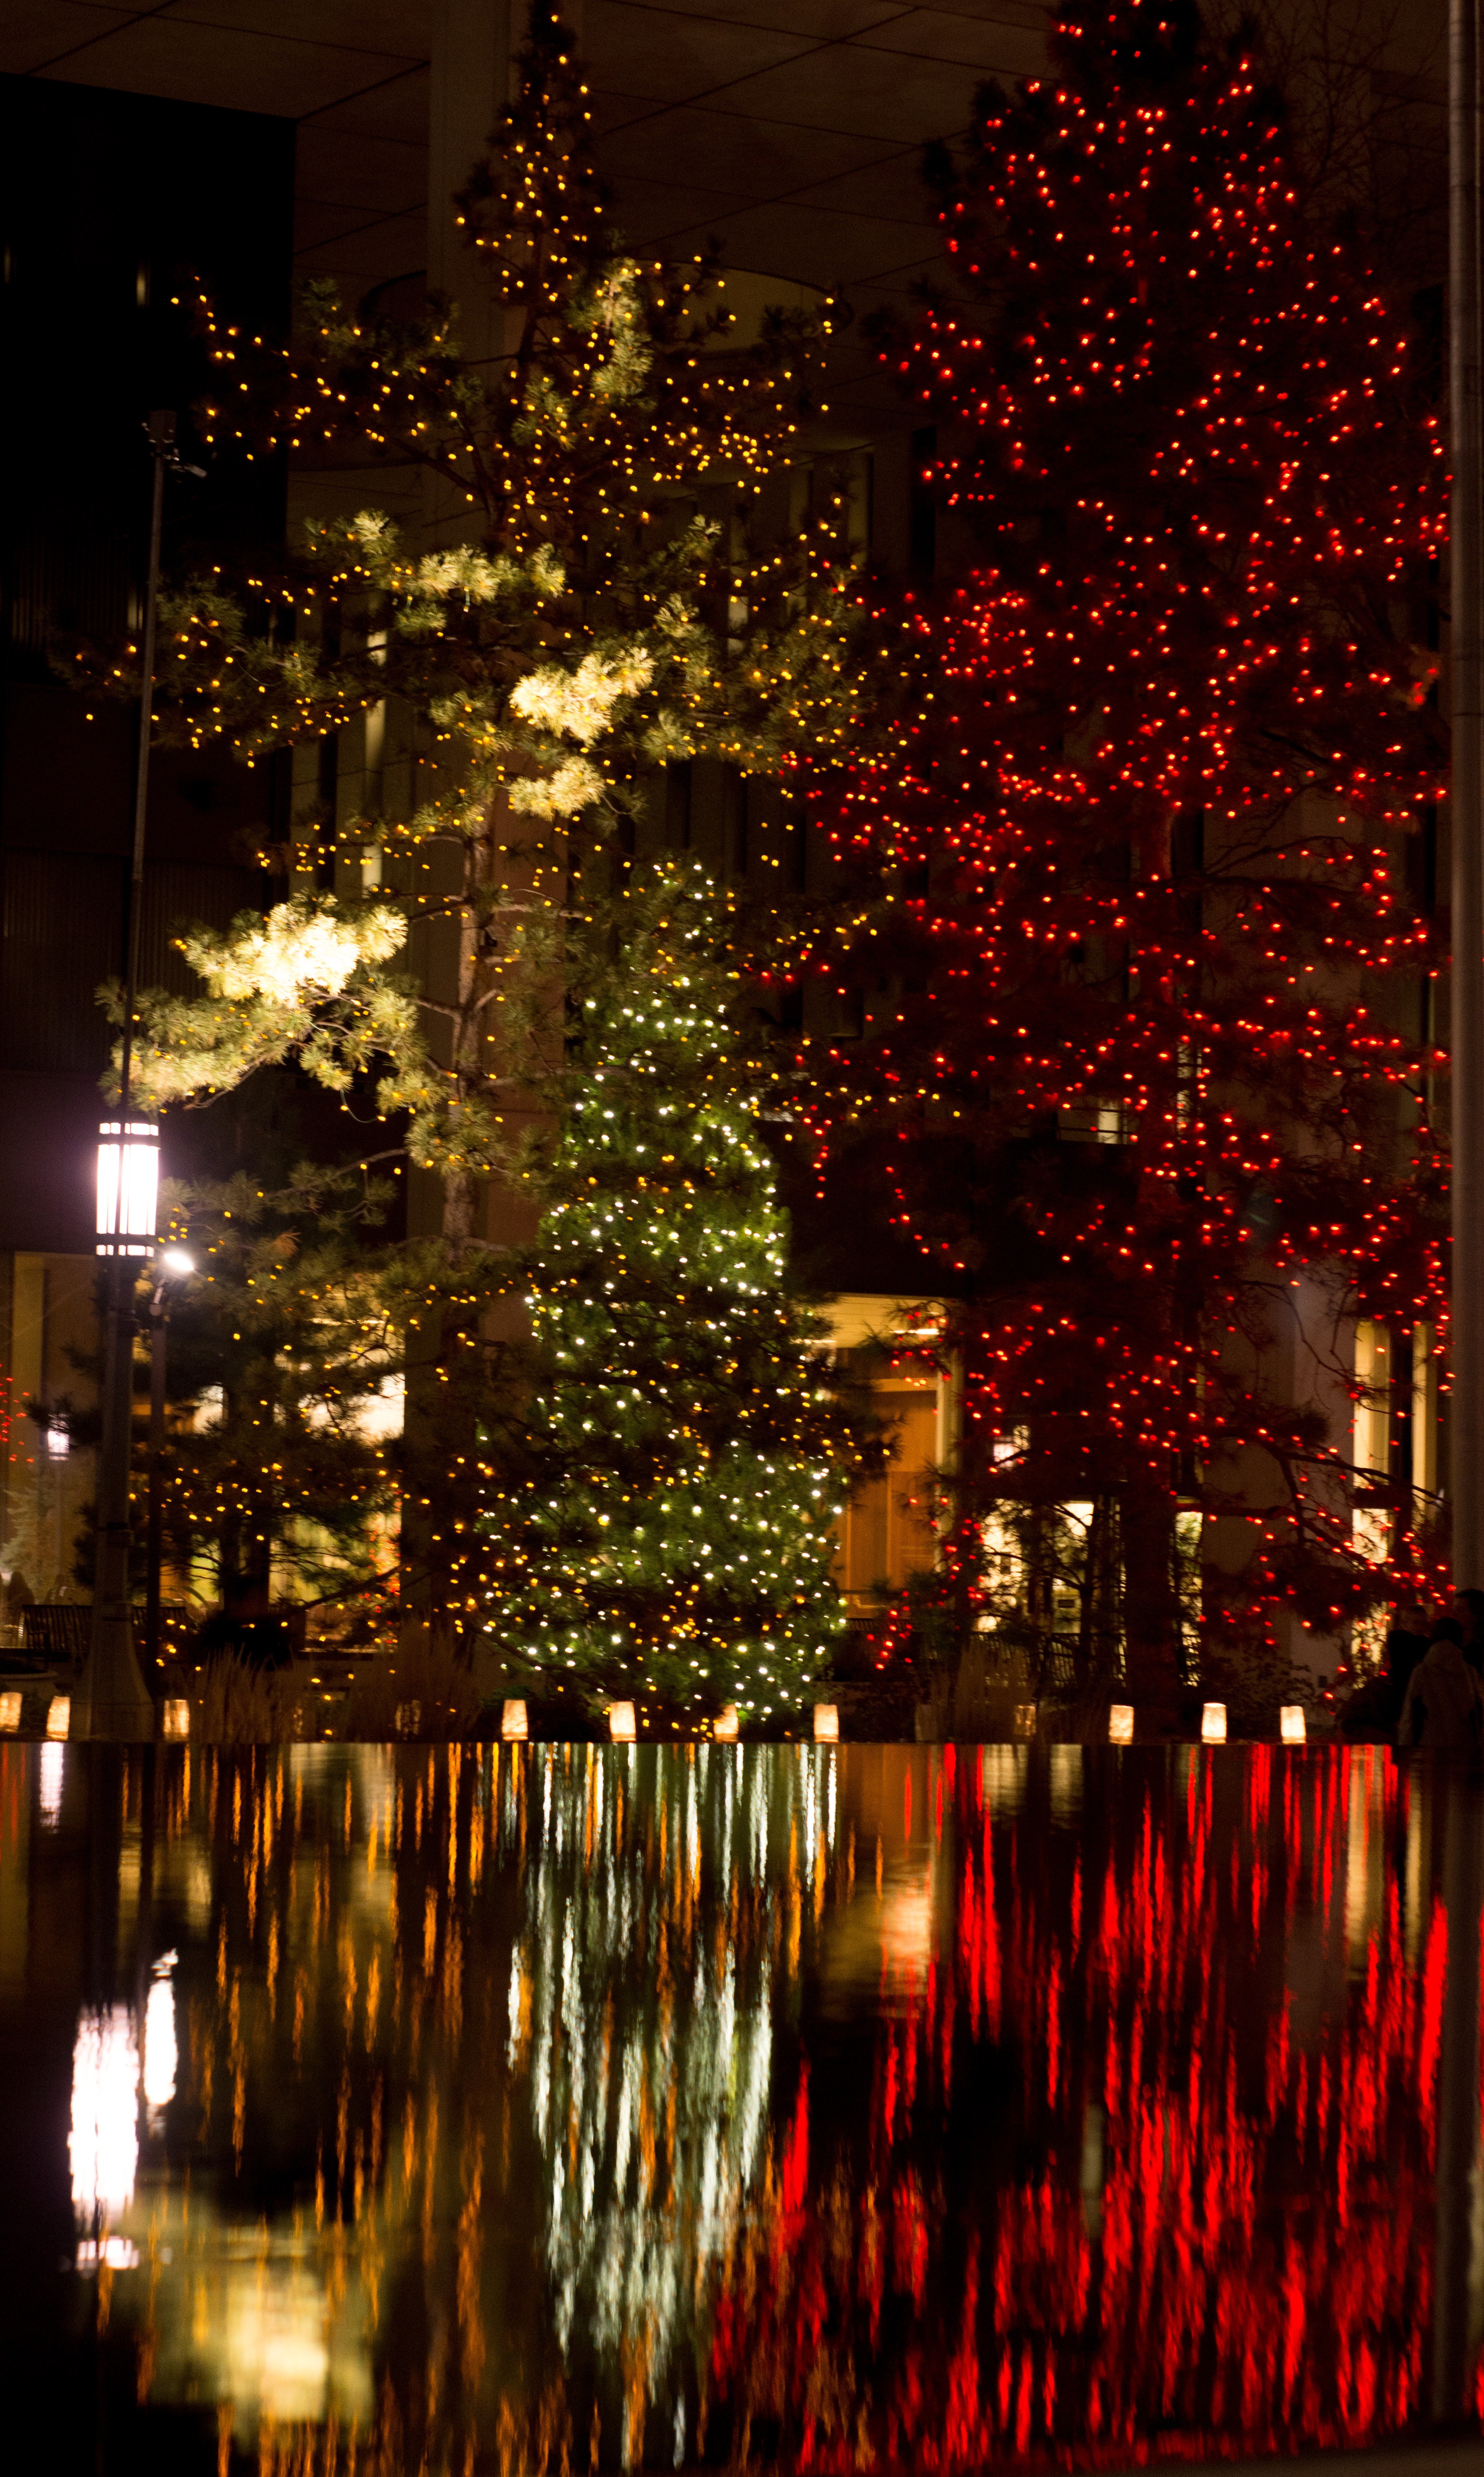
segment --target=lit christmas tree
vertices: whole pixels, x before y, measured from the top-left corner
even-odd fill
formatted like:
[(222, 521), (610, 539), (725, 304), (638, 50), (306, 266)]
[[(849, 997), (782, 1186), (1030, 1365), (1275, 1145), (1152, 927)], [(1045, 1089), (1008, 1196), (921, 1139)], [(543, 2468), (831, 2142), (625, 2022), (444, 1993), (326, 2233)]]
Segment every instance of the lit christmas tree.
[[(939, 165), (954, 288), (888, 356), (940, 429), (932, 481), (977, 563), (954, 585), (894, 607), (896, 730), (818, 802), (864, 893), (815, 944), (812, 967), (869, 996), (864, 1040), (812, 1044), (820, 1139), (873, 1148), (900, 1218), (952, 1291), (968, 1394), (957, 1531), (941, 1582), (966, 1626), (996, 1605), (981, 1522), (1002, 1509), (1053, 1527), (1069, 1501), (1092, 1516), (1132, 1680), (1154, 1695), (1174, 1690), (1179, 1655), (1178, 1517), (1256, 1516), (1225, 1540), (1225, 1585), (1206, 1560), (1208, 1640), (1268, 1635), (1282, 1605), (1326, 1632), (1387, 1586), (1354, 1546), (1346, 1439), (1324, 1415), (1352, 1385), (1346, 1334), (1357, 1311), (1409, 1330), (1441, 1314), (1437, 1153), (1428, 1115), (1429, 1028), (1419, 1001), (1435, 951), (1401, 862), (1408, 838), (1422, 863), (1447, 763), (1425, 647), (1446, 500), (1442, 442), (1409, 364), (1406, 332), (1350, 246), (1305, 225), (1281, 113), (1249, 48), (1220, 49), (1183, 0), (1061, 11), (1048, 78), (985, 93), (964, 166)], [(1413, 1512), (1394, 1488), (1398, 1535)]]
[(717, 890), (670, 866), (627, 899), (617, 949), (580, 1000), (569, 1071), (573, 1082), (530, 1265), (539, 1377), (513, 1485), (492, 1461), (483, 1530), (488, 1620), (496, 1652), (600, 1697), (615, 1690), (686, 1712), (731, 1702), (763, 1718), (794, 1705), (843, 1623), (836, 1526), (865, 1435), (837, 1394), (816, 1323), (785, 1287), (786, 1232), (771, 1162), (756, 1131), (756, 1085), (735, 1019), (736, 991), (717, 960)]
[[(505, 337), (493, 356), (465, 345), (457, 306), (438, 301), (410, 324), (348, 311), (329, 286), (310, 288), (308, 331), (286, 352), (224, 327), (200, 305), (223, 397), (198, 410), (206, 444), (221, 457), (291, 450), (335, 463), (349, 449), (405, 479), (420, 469), (443, 547), (415, 550), (380, 511), (308, 527), (302, 555), (274, 575), (197, 577), (167, 597), (160, 650), (160, 731), (193, 744), (223, 738), (248, 762), (293, 744), (370, 728), (356, 813), (268, 856), (300, 879), (289, 901), (185, 944), (207, 988), (195, 1001), (144, 992), (140, 1094), (167, 1103), (232, 1087), (263, 1064), (291, 1059), (335, 1091), (377, 1061), (383, 1109), (409, 1111), (409, 1158), (440, 1175), (444, 1235), (458, 1247), (485, 1236), (490, 1172), (509, 1178), (534, 1096), (499, 1030), (525, 924), (564, 898), (572, 853), (607, 840), (624, 850), (664, 803), (666, 766), (702, 755), (767, 771), (792, 746), (848, 743), (853, 704), (843, 654), (852, 618), (838, 560), (837, 512), (749, 550), (764, 485), (794, 457), (800, 422), (816, 405), (828, 316), (775, 310), (742, 345), (713, 260), (640, 261), (608, 215), (593, 166), (588, 91), (570, 35), (551, 8), (537, 7), (518, 62), (518, 95), (456, 204), (469, 251), (469, 289)], [(449, 988), (414, 993), (399, 957), (408, 934), (438, 938), (458, 960)], [(363, 901), (323, 888), (350, 863), (363, 881)], [(703, 512), (702, 494), (720, 490), (729, 521)]]
[(198, 1603), (218, 1597), (230, 1625), (256, 1624), (285, 1600), (314, 1601), (330, 1610), (394, 1597), (390, 1573), (394, 1516), (394, 1417), (402, 1377), (397, 1286), (389, 1280), (389, 1250), (374, 1243), (379, 1209), (361, 1175), (301, 1165), (269, 1189), (246, 1176), (169, 1187), (164, 1198), (169, 1233), (193, 1254), (195, 1273), (173, 1284), (167, 1359), (170, 1409), (162, 1461), (162, 1499), (166, 1561)]
[[(161, 731), (193, 742), (225, 738), (249, 763), (297, 742), (334, 740), (357, 751), (362, 801), (350, 815), (295, 820), (296, 843), (275, 853), (295, 882), (270, 912), (183, 940), (201, 994), (143, 993), (134, 1072), (139, 1100), (190, 1106), (284, 1063), (401, 1122), (408, 1163), (436, 1174), (442, 1256), (419, 1259), (424, 1289), (411, 1304), (403, 1545), (410, 1591), (458, 1630), (471, 1614), (464, 1563), (473, 1507), (475, 1410), (501, 1375), (491, 1326), (538, 1209), (529, 1155), (547, 1139), (563, 1038), (563, 963), (532, 988), (575, 857), (663, 830), (667, 766), (698, 757), (766, 772), (798, 743), (846, 745), (853, 701), (842, 653), (849, 622), (833, 512), (765, 540), (763, 488), (796, 454), (800, 422), (814, 410), (828, 316), (780, 310), (744, 342), (709, 257), (675, 263), (636, 257), (612, 223), (593, 168), (589, 95), (568, 30), (539, 6), (519, 56), (517, 96), (457, 204), (469, 252), (469, 314), (439, 300), (410, 323), (349, 310), (324, 286), (312, 289), (307, 330), (286, 353), (225, 327), (201, 306), (222, 393), (199, 417), (212, 452), (381, 463), (400, 481), (419, 470), (437, 547), (407, 541), (377, 510), (310, 527), (302, 555), (275, 574), (199, 577), (169, 597), (161, 649)], [(409, 945), (435, 962), (419, 988), (409, 971)]]

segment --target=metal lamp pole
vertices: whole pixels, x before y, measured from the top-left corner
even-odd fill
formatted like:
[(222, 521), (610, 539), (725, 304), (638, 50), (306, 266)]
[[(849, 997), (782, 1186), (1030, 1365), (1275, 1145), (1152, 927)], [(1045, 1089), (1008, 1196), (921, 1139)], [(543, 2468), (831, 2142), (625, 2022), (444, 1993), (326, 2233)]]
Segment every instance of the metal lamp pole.
[(146, 1647), (157, 1665), (163, 1656), (162, 1619), (163, 1517), (162, 1460), (163, 1447), (166, 1385), (166, 1346), (169, 1308), (169, 1279), (188, 1276), (195, 1270), (194, 1260), (183, 1248), (169, 1247), (161, 1252), (150, 1306), (151, 1371), (148, 1496), (146, 1540)]
[(1453, 480), (1450, 530), (1451, 699), (1451, 1053), (1452, 1234), (1450, 1466), (1454, 1586), (1472, 1589), (1484, 1578), (1484, 471), (1481, 457), (1478, 0), (1449, 0), (1449, 352)]
[[(108, 1123), (99, 1158), (99, 1254), (104, 1257), (105, 1342), (98, 1475), (95, 1581), (88, 1652), (73, 1701), (74, 1734), (128, 1740), (152, 1739), (155, 1729), (155, 1708), (141, 1673), (134, 1640), (131, 1576), (132, 1514), (130, 1481), (133, 1413), (134, 1294), (139, 1260), (154, 1254), (153, 1187), (158, 1160), (158, 1130), (131, 1115), (132, 1057), (140, 946), (146, 819), (165, 468), (182, 469), (175, 449), (176, 415), (157, 411), (145, 425), (153, 461), (153, 486), (141, 653), (141, 688), (117, 1117)], [(135, 1210), (148, 1185), (147, 1213)], [(113, 1180), (111, 1205), (104, 1196), (110, 1176)]]

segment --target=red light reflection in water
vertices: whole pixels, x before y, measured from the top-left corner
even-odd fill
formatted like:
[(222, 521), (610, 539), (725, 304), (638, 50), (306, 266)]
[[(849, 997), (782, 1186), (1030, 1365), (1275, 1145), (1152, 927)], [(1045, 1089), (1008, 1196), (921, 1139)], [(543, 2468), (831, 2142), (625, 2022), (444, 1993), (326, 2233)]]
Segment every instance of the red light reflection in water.
[(1379, 1754), (1314, 1753), (1295, 1761), (1260, 1749), (1236, 1758), (1190, 1755), (1184, 1785), (1119, 1800), (1117, 1771), (1099, 1764), (1077, 1833), (1047, 1836), (1044, 1817), (991, 1815), (978, 1757), (937, 1760), (931, 1791), (941, 1943), (912, 2010), (881, 2027), (863, 2163), (810, 2139), (804, 2077), (767, 2213), (742, 2240), (715, 2299), (710, 2389), (748, 2435), (761, 2417), (803, 2466), (834, 2471), (881, 2461), (931, 2466), (1068, 2453), (1093, 2462), (1354, 2444), (1408, 2425), (1424, 2407), (1433, 2262), (1433, 2192), (1447, 1923), (1426, 1864), (1427, 1798)]
[[(206, 2404), (236, 2462), (276, 2477), (396, 2477), (415, 2467), (544, 2477), (586, 2467), (789, 2464), (832, 2471), (1276, 2453), (1381, 2439), (1425, 2414), (1446, 2356), (1466, 2397), (1470, 2190), (1480, 2098), (1475, 1981), (1484, 1794), (1365, 1750), (469, 1748), (126, 1753), (69, 1747), (61, 1824), (43, 1802), (38, 1748), (0, 1749), (0, 2102), (22, 2105), (30, 2049), (58, 2059), (50, 2167), (64, 2226), (72, 2222), (64, 2132), (78, 2020), (139, 1999), (169, 1952), (179, 2053), (173, 2092), (139, 2117), (138, 2180), (114, 2232), (138, 2267), (97, 2272), (105, 2383), (49, 2321), (51, 2221), (18, 2214), (48, 2364), (85, 2368), (47, 2396), (134, 2406), (140, 2423)], [(88, 1973), (112, 1938), (117, 1982), (94, 1989)]]

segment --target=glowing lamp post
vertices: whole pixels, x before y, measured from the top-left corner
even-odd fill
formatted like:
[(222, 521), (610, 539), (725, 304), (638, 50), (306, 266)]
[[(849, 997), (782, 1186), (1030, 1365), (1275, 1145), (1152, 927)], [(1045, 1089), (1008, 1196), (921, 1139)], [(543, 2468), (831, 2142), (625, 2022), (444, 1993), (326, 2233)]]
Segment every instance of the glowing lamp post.
[(100, 1122), (96, 1172), (96, 1253), (104, 1264), (105, 1338), (94, 1593), (88, 1654), (77, 1693), (79, 1734), (139, 1739), (154, 1735), (154, 1711), (136, 1654), (133, 1630), (131, 1463), (133, 1414), (134, 1287), (140, 1264), (155, 1253), (159, 1176), (159, 1129), (153, 1122), (130, 1113), (126, 1102), (118, 1113)]
[(95, 1576), (89, 1647), (76, 1693), (76, 1734), (136, 1740), (154, 1737), (155, 1714), (135, 1650), (132, 1611), (130, 1471), (133, 1415), (134, 1288), (139, 1264), (154, 1255), (159, 1166), (159, 1129), (134, 1106), (132, 1074), (142, 919), (148, 783), (165, 469), (185, 470), (175, 449), (175, 414), (158, 411), (145, 424), (154, 466), (140, 665), (141, 684), (116, 1113), (100, 1127), (97, 1165), (97, 1252), (104, 1264), (105, 1340), (98, 1476)]
[(101, 1259), (146, 1258), (154, 1254), (159, 1185), (159, 1129), (155, 1123), (138, 1117), (113, 1118), (100, 1122), (97, 1155), (96, 1253)]

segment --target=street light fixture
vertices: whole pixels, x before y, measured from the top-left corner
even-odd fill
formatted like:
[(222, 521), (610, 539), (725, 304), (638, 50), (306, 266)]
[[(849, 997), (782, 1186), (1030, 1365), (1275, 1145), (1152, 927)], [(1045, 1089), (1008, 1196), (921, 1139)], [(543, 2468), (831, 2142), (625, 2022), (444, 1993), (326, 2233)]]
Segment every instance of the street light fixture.
[(98, 1473), (95, 1579), (88, 1650), (75, 1694), (77, 1735), (136, 1740), (154, 1737), (155, 1713), (137, 1657), (133, 1632), (131, 1464), (133, 1399), (134, 1292), (139, 1260), (154, 1256), (159, 1158), (159, 1129), (132, 1106), (132, 1073), (140, 946), (149, 767), (165, 471), (186, 471), (175, 449), (175, 413), (156, 411), (145, 425), (154, 468), (141, 651), (141, 683), (118, 1104), (99, 1131), (97, 1251), (103, 1262), (105, 1338)]
[(159, 1183), (159, 1128), (152, 1120), (113, 1116), (100, 1122), (97, 1162), (96, 1254), (101, 1258), (147, 1258), (154, 1254)]

